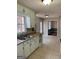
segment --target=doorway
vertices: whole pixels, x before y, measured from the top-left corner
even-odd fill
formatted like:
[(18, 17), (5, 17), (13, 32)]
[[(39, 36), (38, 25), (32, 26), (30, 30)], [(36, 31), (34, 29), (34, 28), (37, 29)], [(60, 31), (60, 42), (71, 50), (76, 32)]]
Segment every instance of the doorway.
[(48, 21), (48, 35), (58, 36), (57, 35), (57, 21)]

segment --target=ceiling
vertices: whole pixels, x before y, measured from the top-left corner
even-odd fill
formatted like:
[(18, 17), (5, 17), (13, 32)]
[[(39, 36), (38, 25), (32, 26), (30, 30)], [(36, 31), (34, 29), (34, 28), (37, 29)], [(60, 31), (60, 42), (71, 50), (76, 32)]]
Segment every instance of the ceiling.
[(61, 16), (61, 0), (53, 0), (53, 2), (49, 5), (45, 6), (42, 2), (41, 0), (17, 0), (17, 2), (25, 6), (30, 8), (35, 11), (38, 17), (45, 18), (45, 15), (49, 15), (49, 17), (57, 17)]

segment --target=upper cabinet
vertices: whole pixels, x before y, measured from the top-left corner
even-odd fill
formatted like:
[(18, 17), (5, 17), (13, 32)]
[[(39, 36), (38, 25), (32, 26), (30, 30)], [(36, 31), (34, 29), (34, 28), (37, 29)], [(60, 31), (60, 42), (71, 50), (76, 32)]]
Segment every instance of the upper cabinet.
[[(19, 3), (17, 4), (17, 15), (19, 15), (19, 16), (25, 16), (25, 19), (27, 19), (27, 20), (25, 20), (26, 21), (26, 23), (29, 23), (28, 25), (26, 25), (29, 28), (29, 27), (35, 27), (35, 23), (36, 23), (35, 21), (36, 21), (36, 15), (35, 15), (35, 12), (31, 9), (27, 7), (20, 5)], [(28, 21), (28, 22), (27, 22)]]
[(24, 21), (25, 25), (25, 28), (31, 28), (31, 20), (29, 16), (25, 16), (25, 23)]

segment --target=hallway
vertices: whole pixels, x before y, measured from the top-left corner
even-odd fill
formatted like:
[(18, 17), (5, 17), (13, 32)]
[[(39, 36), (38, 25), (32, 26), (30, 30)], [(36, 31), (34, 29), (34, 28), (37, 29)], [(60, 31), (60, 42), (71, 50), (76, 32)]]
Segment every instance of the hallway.
[(43, 37), (43, 45), (34, 52), (28, 59), (61, 59), (60, 54), (61, 56), (60, 51), (61, 53), (60, 48), (60, 42), (57, 38), (56, 36), (50, 36), (46, 37)]

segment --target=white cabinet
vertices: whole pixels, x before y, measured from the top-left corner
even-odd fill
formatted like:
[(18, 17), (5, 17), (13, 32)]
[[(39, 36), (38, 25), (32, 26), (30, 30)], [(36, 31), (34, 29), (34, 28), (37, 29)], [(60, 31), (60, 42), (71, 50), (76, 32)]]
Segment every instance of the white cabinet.
[(32, 37), (30, 46), (31, 48), (31, 54), (35, 49), (35, 41), (33, 39)]
[(31, 41), (31, 52), (33, 52), (37, 47), (38, 49), (39, 43), (39, 38), (36, 36), (32, 38)]
[(35, 43), (35, 47), (36, 49), (39, 45), (39, 37), (37, 35), (34, 39)]
[(18, 45), (17, 48), (17, 56), (19, 57), (23, 57), (24, 56), (23, 51), (23, 43), (22, 43)]
[(26, 16), (25, 19), (25, 28), (31, 28), (31, 21), (29, 16)]
[(24, 53), (25, 57), (28, 57), (29, 56), (31, 52), (30, 51), (30, 40), (26, 41), (24, 43)]
[(30, 38), (27, 40), (23, 42), (17, 46), (17, 59), (21, 59), (26, 58), (37, 48), (39, 47), (39, 36), (35, 36), (35, 37)]

